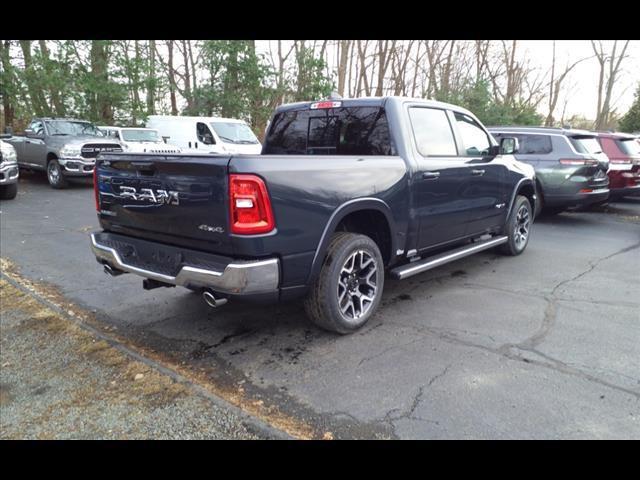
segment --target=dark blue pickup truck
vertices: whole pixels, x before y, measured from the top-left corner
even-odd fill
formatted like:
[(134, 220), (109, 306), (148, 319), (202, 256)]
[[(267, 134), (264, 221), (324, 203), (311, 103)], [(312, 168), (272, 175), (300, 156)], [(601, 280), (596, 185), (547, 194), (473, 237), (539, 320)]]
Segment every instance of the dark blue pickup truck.
[(116, 276), (127, 272), (142, 276), (144, 289), (179, 285), (202, 293), (207, 304), (216, 307), (233, 298), (255, 301), (280, 301), (303, 297), (308, 315), (320, 327), (345, 334), (362, 327), (376, 311), (382, 296), (385, 274), (402, 279), (471, 254), (494, 247), (509, 255), (522, 254), (528, 242), (537, 201), (533, 168), (514, 159), (518, 140), (504, 137), (499, 145), (471, 112), (453, 105), (418, 99), (386, 97), (382, 98), (338, 99), (282, 105), (272, 115), (261, 155), (226, 155), (102, 153), (97, 159), (95, 173), (96, 208), (103, 231), (92, 234), (92, 251), (107, 273)]

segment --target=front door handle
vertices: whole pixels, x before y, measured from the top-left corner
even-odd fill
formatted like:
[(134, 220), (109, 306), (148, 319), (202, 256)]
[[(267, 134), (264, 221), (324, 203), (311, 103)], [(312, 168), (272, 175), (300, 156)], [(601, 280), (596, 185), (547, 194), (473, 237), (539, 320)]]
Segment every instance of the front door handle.
[(485, 171), (484, 169), (475, 169), (471, 172), (473, 176), (480, 176), (484, 175)]
[(435, 180), (439, 178), (440, 174), (440, 172), (434, 171), (426, 171), (428, 172), (423, 172), (422, 177), (425, 180)]

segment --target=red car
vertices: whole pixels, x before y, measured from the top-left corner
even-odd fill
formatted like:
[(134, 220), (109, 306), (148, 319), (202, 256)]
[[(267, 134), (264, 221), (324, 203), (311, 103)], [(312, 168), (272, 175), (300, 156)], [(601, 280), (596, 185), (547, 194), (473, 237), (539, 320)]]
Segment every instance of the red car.
[(600, 132), (596, 132), (598, 140), (604, 152), (610, 159), (608, 175), (609, 179), (610, 199), (618, 199), (624, 196), (635, 195), (640, 195), (640, 144), (637, 138), (633, 135), (622, 133)]

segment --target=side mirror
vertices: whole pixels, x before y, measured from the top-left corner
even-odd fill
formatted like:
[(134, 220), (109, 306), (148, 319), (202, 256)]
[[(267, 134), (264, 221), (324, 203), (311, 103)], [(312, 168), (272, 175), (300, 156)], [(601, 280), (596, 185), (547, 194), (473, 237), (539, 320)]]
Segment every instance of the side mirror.
[(517, 153), (519, 150), (519, 143), (516, 137), (503, 137), (500, 141), (500, 154), (504, 154), (508, 155)]

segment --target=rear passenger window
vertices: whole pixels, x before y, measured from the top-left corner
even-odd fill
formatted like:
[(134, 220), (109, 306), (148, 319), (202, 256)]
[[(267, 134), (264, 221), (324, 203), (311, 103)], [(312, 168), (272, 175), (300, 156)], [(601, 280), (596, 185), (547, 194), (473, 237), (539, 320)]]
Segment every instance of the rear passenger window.
[(519, 146), (518, 154), (547, 154), (552, 152), (552, 145), (550, 136), (544, 135), (528, 135), (505, 133), (497, 133), (493, 135), (496, 139), (500, 139), (504, 137), (514, 137), (518, 140)]
[(454, 115), (456, 120), (457, 126), (463, 141), (464, 154), (468, 156), (475, 156), (488, 155), (490, 146), (491, 144), (488, 136), (482, 128), (477, 123), (474, 119), (467, 115), (455, 111)]
[(417, 107), (413, 107), (409, 109), (409, 114), (416, 143), (419, 153), (424, 156), (457, 156), (457, 151), (455, 141), (451, 127), (445, 111), (440, 109)]

